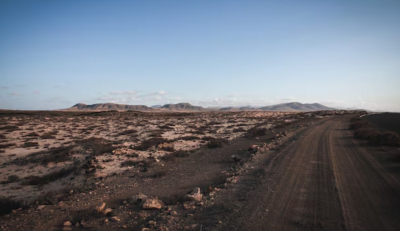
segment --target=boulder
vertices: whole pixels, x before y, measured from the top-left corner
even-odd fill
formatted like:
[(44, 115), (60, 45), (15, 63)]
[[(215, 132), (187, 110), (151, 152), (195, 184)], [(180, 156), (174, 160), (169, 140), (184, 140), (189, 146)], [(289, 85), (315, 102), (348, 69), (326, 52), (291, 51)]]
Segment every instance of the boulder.
[(148, 198), (144, 200), (142, 206), (143, 209), (149, 209), (147, 210), (157, 209), (161, 209), (163, 206), (161, 201), (156, 198)]

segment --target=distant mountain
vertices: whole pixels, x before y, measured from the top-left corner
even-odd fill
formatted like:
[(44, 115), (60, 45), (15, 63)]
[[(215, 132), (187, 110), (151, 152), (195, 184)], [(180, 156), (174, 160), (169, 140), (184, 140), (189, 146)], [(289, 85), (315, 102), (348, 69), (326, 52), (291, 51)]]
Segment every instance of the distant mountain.
[(254, 107), (250, 106), (236, 107), (214, 108), (204, 108), (200, 106), (195, 106), (188, 103), (168, 104), (162, 105), (155, 105), (150, 107), (143, 105), (130, 105), (110, 103), (105, 103), (86, 105), (88, 104), (79, 103), (65, 110), (82, 111), (107, 111), (111, 110), (124, 111), (130, 110), (135, 111), (195, 111), (217, 111), (215, 110), (224, 111), (288, 111), (308, 111), (331, 110), (337, 110), (317, 103), (311, 104), (303, 104), (296, 102), (291, 103), (287, 103), (268, 106), (262, 107)]
[(188, 103), (179, 103), (177, 104), (166, 104), (163, 106), (159, 107), (159, 109), (163, 110), (180, 111), (197, 111), (208, 110), (200, 106), (194, 106)]
[(336, 110), (336, 109), (325, 106), (321, 104), (316, 103), (310, 104), (304, 104), (296, 102), (292, 102), (290, 103), (286, 103), (268, 106), (263, 107), (259, 108), (264, 111), (310, 111), (329, 110)]
[(218, 109), (221, 111), (260, 111), (261, 109), (256, 107), (246, 106), (242, 107), (228, 107)]
[(155, 105), (151, 106), (151, 108), (159, 108), (163, 106), (161, 105)]
[(119, 104), (109, 103), (93, 104), (89, 105), (81, 103), (79, 103), (66, 110), (81, 110), (85, 111), (90, 110), (96, 111), (100, 111), (119, 110), (117, 111), (124, 110), (143, 111), (148, 111), (153, 109), (149, 107), (144, 105), (131, 105)]

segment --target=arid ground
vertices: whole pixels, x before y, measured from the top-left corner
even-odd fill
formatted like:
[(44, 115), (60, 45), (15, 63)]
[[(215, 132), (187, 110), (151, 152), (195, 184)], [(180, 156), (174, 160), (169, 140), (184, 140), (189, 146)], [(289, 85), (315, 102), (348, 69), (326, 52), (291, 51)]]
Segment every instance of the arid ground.
[(352, 112), (314, 112), (310, 113), (276, 112), (207, 112), (185, 113), (91, 112), (0, 112), (0, 208), (0, 230), (235, 230), (400, 230), (400, 152), (398, 147), (372, 146), (365, 141), (353, 139), (353, 131), (348, 129), (351, 118), (359, 114)]

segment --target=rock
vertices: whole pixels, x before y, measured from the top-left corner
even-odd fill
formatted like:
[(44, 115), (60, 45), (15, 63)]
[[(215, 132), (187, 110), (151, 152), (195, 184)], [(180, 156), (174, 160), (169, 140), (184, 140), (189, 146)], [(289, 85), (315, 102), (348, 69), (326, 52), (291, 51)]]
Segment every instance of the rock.
[(251, 145), (248, 149), (249, 151), (253, 151), (254, 152), (258, 151), (259, 147), (258, 145)]
[(156, 198), (148, 198), (143, 202), (142, 207), (144, 209), (161, 209), (162, 207), (163, 206), (161, 201)]
[(141, 231), (150, 231), (150, 229), (145, 227), (141, 229), (143, 230)]
[(116, 216), (114, 216), (109, 219), (114, 222), (118, 222), (121, 220)]
[(241, 160), (241, 158), (235, 155), (232, 155), (231, 158), (234, 162), (240, 162)]
[(105, 215), (107, 215), (113, 212), (113, 209), (109, 208), (107, 208), (101, 212)]
[(41, 210), (45, 208), (47, 206), (45, 205), (39, 205), (37, 208), (37, 210)]
[(196, 201), (198, 202), (202, 200), (203, 196), (203, 194), (201, 192), (199, 187), (195, 187), (197, 188), (194, 188), (192, 192), (186, 196), (186, 200), (191, 201)]
[(69, 221), (65, 221), (63, 224), (63, 226), (70, 226), (73, 224)]
[(72, 231), (72, 228), (70, 227), (63, 227), (62, 230), (65, 231)]
[(133, 200), (137, 202), (141, 202), (147, 199), (147, 196), (146, 195), (142, 193), (139, 193), (132, 197)]
[(161, 143), (157, 145), (157, 148), (167, 151), (174, 151), (174, 143), (170, 143), (166, 142), (165, 143)]
[(104, 209), (106, 205), (106, 203), (101, 203), (100, 205), (96, 207), (96, 211), (99, 213), (103, 213), (102, 212)]

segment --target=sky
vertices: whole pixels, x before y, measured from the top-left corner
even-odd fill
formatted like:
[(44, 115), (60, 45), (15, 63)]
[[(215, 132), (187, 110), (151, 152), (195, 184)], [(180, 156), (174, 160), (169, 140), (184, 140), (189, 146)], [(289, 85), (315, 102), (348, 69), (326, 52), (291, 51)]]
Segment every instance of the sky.
[(318, 103), (337, 108), (357, 108), (400, 112), (400, 0), (323, 0), (238, 1), (232, 0), (222, 1), (143, 1), (62, 0), (58, 1), (42, 0), (1, 0), (0, 5), (0, 109), (47, 110), (68, 108), (77, 103), (91, 104), (108, 102), (147, 106), (184, 102), (207, 107), (216, 106), (263, 106), (287, 102)]

